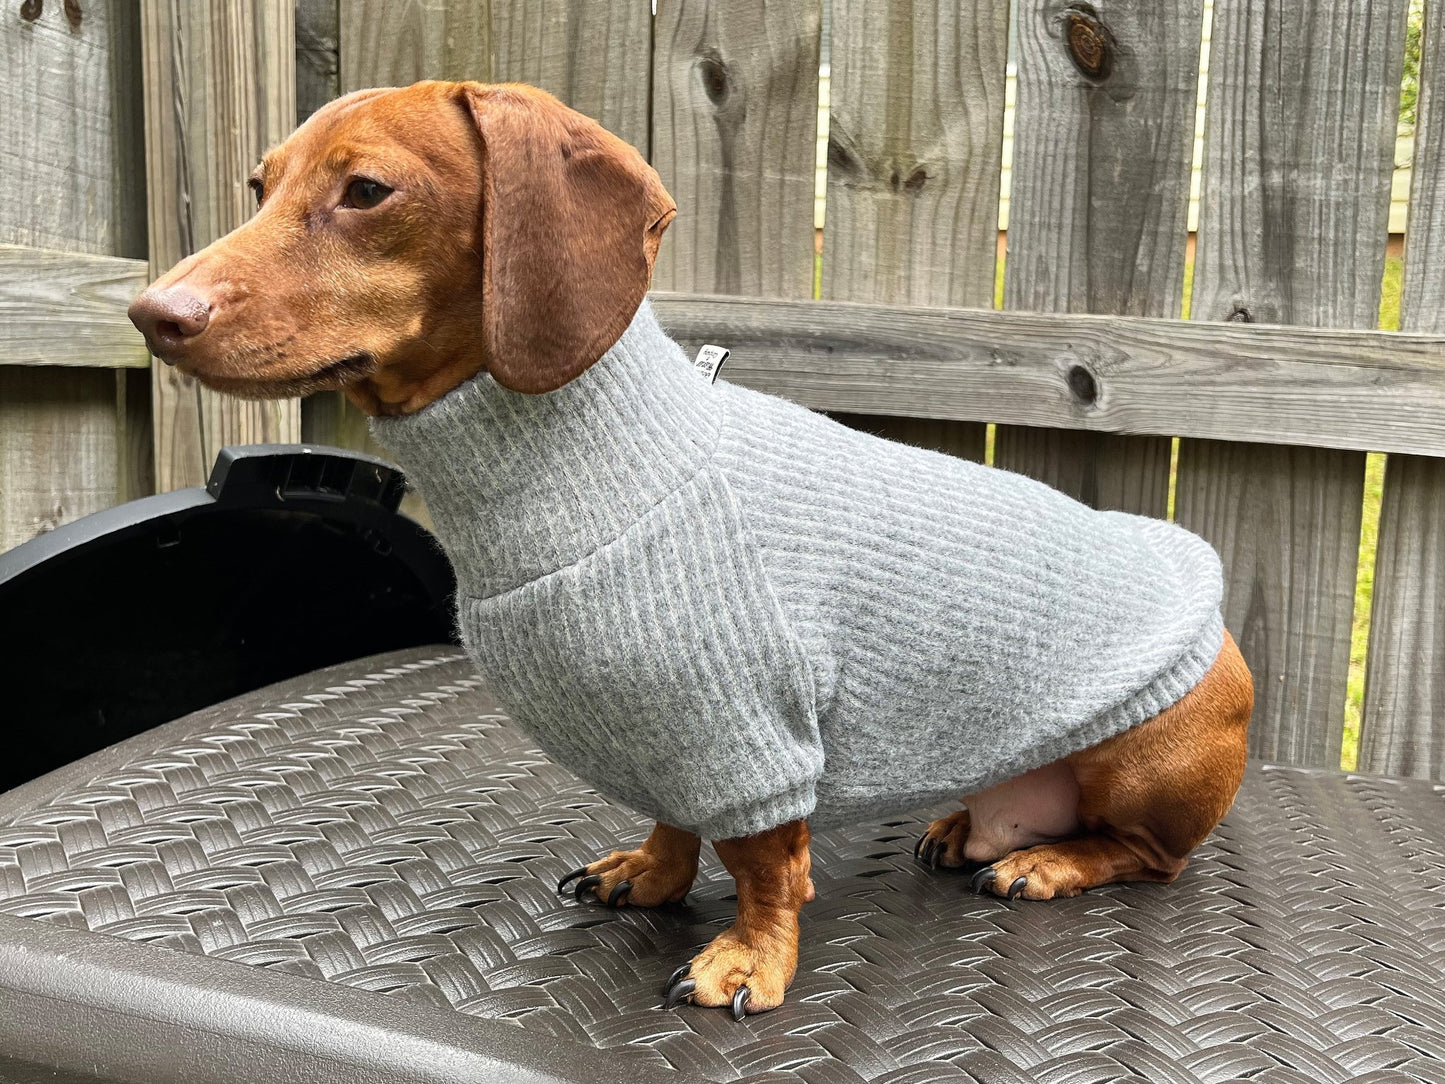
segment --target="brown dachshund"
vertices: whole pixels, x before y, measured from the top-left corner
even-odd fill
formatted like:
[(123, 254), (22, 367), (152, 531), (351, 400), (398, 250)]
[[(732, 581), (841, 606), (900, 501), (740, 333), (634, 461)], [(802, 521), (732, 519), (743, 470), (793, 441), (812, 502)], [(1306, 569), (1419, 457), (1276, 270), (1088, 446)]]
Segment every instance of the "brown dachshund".
[[(514, 85), (426, 82), (405, 89), (358, 91), (325, 107), (265, 159), (250, 178), (261, 210), (250, 222), (173, 268), (133, 303), (131, 315), (157, 357), (218, 390), (248, 397), (287, 397), (338, 388), (370, 415), (413, 414), (484, 371), (513, 391), (545, 392), (562, 386), (595, 362), (623, 332), (645, 296), (661, 235), (676, 211), (658, 178), (636, 151), (539, 90)], [(1191, 692), (1161, 714), (1100, 744), (963, 799), (965, 809), (931, 824), (915, 852), (930, 866), (973, 867), (976, 889), (1047, 900), (1118, 880), (1171, 880), (1228, 809), (1242, 777), (1253, 694), (1250, 674), (1228, 634), (1216, 662)], [(779, 1005), (797, 966), (799, 909), (813, 897), (806, 822), (794, 821), (754, 836), (713, 841), (738, 890), (738, 920), (671, 978), (667, 998), (755, 1013)], [(607, 904), (650, 906), (683, 899), (697, 873), (700, 839), (661, 822), (637, 850), (613, 853), (566, 878)], [(561, 162), (585, 154), (588, 166), (564, 179)]]

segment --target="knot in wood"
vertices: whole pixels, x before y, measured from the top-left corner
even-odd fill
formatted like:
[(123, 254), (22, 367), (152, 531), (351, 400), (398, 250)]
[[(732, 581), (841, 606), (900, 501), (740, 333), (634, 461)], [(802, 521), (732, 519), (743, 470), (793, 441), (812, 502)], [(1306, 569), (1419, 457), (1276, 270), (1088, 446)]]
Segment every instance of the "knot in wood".
[(43, 13), (43, 0), (23, 0), (19, 9), (19, 14), (22, 19), (26, 21), (32, 22), (38, 19)]
[(1102, 82), (1108, 79), (1113, 72), (1115, 45), (1113, 35), (1091, 8), (1082, 5), (1066, 9), (1064, 13), (1065, 39), (1070, 57), (1078, 71), (1091, 81)]
[(698, 69), (705, 95), (714, 106), (722, 106), (731, 94), (731, 81), (726, 63), (716, 51), (710, 50), (698, 60)]
[(83, 19), (83, 13), (78, 0), (64, 0), (63, 10), (69, 25), (72, 31), (80, 31)]
[(1086, 406), (1094, 405), (1098, 397), (1098, 387), (1093, 375), (1084, 365), (1076, 364), (1069, 368), (1067, 375), (1067, 382), (1071, 392), (1078, 401)]

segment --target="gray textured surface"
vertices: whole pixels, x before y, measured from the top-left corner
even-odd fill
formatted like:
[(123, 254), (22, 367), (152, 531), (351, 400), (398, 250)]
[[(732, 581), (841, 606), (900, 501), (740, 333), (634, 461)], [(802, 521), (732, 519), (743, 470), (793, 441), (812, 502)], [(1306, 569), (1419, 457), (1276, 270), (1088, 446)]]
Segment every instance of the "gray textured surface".
[(406, 1002), (493, 1018), (602, 1047), (641, 1043), (647, 1057), (721, 1081), (1016, 1081), (1445, 1081), (1445, 787), (1255, 766), (1235, 808), (1175, 886), (1115, 886), (1072, 900), (1038, 904), (972, 896), (963, 877), (920, 870), (910, 852), (923, 821), (914, 817), (814, 837), (818, 900), (804, 911), (801, 969), (784, 1008), (739, 1024), (717, 1010), (654, 1011), (661, 978), (731, 919), (730, 881), (710, 862), (686, 906), (615, 913), (556, 898), (554, 878), (617, 843), (640, 840), (644, 826), (549, 763), (500, 717), (461, 658), (421, 649), (335, 667), (190, 716), (0, 797), (0, 911), (381, 992)]

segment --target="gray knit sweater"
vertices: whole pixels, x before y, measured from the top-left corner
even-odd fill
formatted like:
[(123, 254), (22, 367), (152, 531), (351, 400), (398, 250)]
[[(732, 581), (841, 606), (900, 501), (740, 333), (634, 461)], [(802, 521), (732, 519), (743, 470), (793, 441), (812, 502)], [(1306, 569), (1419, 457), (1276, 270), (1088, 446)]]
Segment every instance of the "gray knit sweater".
[(1091, 509), (1022, 476), (860, 434), (797, 405), (699, 376), (644, 304), (618, 343), (584, 375), (550, 395), (510, 393), (483, 374), (414, 415), (372, 424), (423, 494), (458, 577), (460, 634), (493, 692), (549, 755), (604, 791), (656, 819), (717, 839), (749, 834), (804, 816), (816, 826), (853, 822), (958, 797), (1079, 750), (1143, 721), (1177, 701), (1204, 675), (1222, 644), (1219, 558), (1203, 540), (1168, 523)]

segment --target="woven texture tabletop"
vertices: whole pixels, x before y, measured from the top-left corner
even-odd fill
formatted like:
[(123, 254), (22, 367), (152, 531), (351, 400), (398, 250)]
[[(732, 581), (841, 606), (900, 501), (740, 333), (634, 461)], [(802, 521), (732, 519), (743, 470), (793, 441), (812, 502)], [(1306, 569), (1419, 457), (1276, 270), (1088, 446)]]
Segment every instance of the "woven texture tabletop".
[(609, 1048), (633, 1044), (643, 1056), (717, 1080), (850, 1082), (1017, 1081), (1445, 1081), (1445, 787), (1253, 765), (1234, 809), (1174, 885), (1112, 886), (1070, 901), (1007, 902), (970, 893), (966, 876), (920, 868), (911, 853), (927, 814), (813, 836), (817, 900), (804, 910), (801, 968), (782, 1009), (737, 1023), (719, 1009), (656, 1010), (662, 979), (732, 920), (732, 883), (713, 859), (683, 906), (612, 911), (556, 896), (557, 877), (621, 844), (636, 845), (648, 827), (545, 759), (502, 715), (455, 648), (403, 651), (317, 672), (193, 714), (0, 797), (0, 912), (340, 983)]

